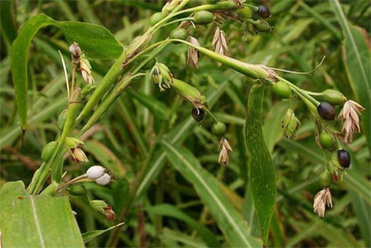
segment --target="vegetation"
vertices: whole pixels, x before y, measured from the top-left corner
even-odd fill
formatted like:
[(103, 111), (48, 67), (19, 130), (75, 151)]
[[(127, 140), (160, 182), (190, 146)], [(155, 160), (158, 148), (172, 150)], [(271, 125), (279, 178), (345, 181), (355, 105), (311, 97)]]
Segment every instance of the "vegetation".
[(321, 1), (176, 0), (40, 1), (1, 1), (1, 57), (0, 84), (1, 122), (0, 241), (4, 247), (162, 247), (298, 247), (371, 247), (370, 189), (371, 113), (369, 22), (371, 12), (368, 1), (341, 2), (337, 0)]

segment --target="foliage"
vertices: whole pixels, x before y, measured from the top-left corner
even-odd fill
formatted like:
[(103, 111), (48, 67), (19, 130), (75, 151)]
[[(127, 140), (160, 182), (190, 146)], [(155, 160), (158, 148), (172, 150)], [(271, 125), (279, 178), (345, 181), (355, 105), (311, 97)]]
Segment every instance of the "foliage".
[[(238, 0), (129, 1), (125, 0), (101, 1), (1, 1), (1, 56), (0, 85), (1, 123), (0, 142), (1, 156), (0, 229), (4, 246), (37, 246), (42, 239), (46, 247), (56, 245), (103, 247), (249, 247), (266, 246), (360, 247), (371, 246), (370, 231), (370, 129), (370, 72), (369, 27), (370, 10), (368, 1), (340, 2), (336, 0), (322, 1), (247, 1), (240, 6)], [(324, 121), (315, 109), (323, 100), (332, 101), (337, 118), (344, 104), (344, 97), (360, 104), (367, 109), (360, 114), (362, 134), (355, 134), (352, 144), (341, 138), (342, 120)], [(327, 209), (323, 219), (313, 212), (313, 198), (324, 186), (324, 180), (331, 185), (333, 209)], [(350, 170), (342, 170), (335, 153), (344, 147), (351, 156)], [(328, 133), (326, 146), (321, 144), (319, 134)], [(93, 165), (100, 165), (94, 173), (86, 172)], [(63, 233), (69, 235), (68, 244), (63, 244)], [(76, 41), (83, 54), (70, 45)], [(17, 231), (23, 224), (27, 234)], [(313, 72), (324, 55), (325, 61)], [(57, 242), (50, 246), (48, 236)], [(270, 13), (259, 4), (269, 6)], [(334, 88), (330, 95), (323, 92)], [(77, 214), (74, 220), (71, 207)]]

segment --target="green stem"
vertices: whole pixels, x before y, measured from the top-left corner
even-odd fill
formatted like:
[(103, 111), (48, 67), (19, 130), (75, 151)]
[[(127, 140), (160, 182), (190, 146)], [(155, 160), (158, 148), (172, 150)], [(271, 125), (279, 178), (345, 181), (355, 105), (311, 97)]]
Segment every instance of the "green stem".
[(204, 107), (203, 109), (209, 116), (210, 114), (210, 116), (214, 121), (216, 123), (220, 122), (216, 119), (216, 118), (208, 108)]

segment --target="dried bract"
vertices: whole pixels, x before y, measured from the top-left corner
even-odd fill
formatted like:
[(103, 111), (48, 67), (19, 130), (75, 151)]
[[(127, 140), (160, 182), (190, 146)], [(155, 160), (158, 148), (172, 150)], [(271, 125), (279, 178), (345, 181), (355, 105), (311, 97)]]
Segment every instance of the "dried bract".
[(330, 188), (325, 188), (317, 193), (314, 198), (314, 202), (313, 206), (314, 210), (313, 211), (318, 214), (318, 216), (323, 218), (325, 216), (326, 206), (331, 208), (333, 207), (331, 193), (329, 189)]
[(349, 101), (346, 101), (339, 115), (339, 118), (343, 120), (342, 132), (344, 133), (344, 142), (347, 143), (351, 142), (353, 139), (353, 137), (356, 132), (360, 132), (359, 117), (361, 111), (365, 110), (365, 108), (356, 102), (351, 100), (347, 100)]
[(233, 151), (229, 143), (226, 138), (222, 138), (220, 141), (219, 148), (221, 148), (218, 161), (220, 164), (229, 165), (229, 154)]
[[(199, 52), (197, 50), (190, 46), (188, 49), (188, 59), (187, 57), (188, 64), (196, 68), (198, 68)], [(190, 35), (189, 42), (192, 44), (196, 46), (200, 46), (200, 44), (197, 39), (191, 36)]]

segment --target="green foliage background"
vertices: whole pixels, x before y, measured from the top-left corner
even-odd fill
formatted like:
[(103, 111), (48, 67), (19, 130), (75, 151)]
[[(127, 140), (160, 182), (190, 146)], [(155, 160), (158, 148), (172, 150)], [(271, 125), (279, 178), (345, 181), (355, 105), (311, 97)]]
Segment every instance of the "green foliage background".
[[(86, 183), (91, 198), (103, 199), (112, 206), (117, 216), (123, 215), (125, 224), (119, 236), (119, 246), (188, 247), (216, 246), (238, 240), (235, 233), (226, 234), (223, 216), (218, 216), (208, 195), (208, 188), (191, 175), (187, 176), (177, 153), (187, 157), (185, 161), (193, 161), (197, 168), (211, 173), (202, 177), (209, 186), (221, 185), (222, 192), (215, 193), (226, 197), (222, 199), (232, 209), (229, 215), (243, 218), (237, 225), (251, 236), (260, 237), (259, 228), (252, 204), (252, 199), (247, 190), (247, 157), (244, 146), (243, 133), (248, 95), (254, 81), (223, 66), (218, 67), (215, 62), (205, 56), (201, 56), (199, 70), (191, 69), (186, 62), (187, 47), (179, 44), (169, 46), (156, 58), (170, 68), (175, 77), (197, 86), (209, 100), (209, 105), (217, 117), (228, 125), (227, 137), (233, 148), (230, 165), (226, 167), (218, 165), (218, 139), (211, 134), (207, 119), (201, 127), (190, 116), (192, 105), (182, 100), (172, 91), (160, 92), (148, 76), (135, 82), (111, 107), (97, 125), (86, 133), (84, 149), (89, 156), (89, 163), (76, 165), (66, 160), (65, 167), (68, 177), (80, 176), (90, 165), (99, 164), (109, 169), (117, 181), (104, 187), (91, 183)], [(126, 45), (148, 28), (148, 16), (162, 8), (164, 1), (91, 1), (1, 1), (1, 33), (0, 106), (1, 185), (8, 181), (21, 180), (29, 185), (33, 172), (39, 167), (42, 148), (57, 135), (57, 116), (67, 105), (63, 71), (57, 51), (61, 50), (69, 62), (68, 43), (60, 30), (54, 27), (47, 27), (38, 32), (30, 47), (28, 67), (29, 91), (29, 117), (27, 134), (20, 150), (20, 133), (9, 61), (10, 48), (20, 27), (32, 16), (42, 12), (58, 21), (81, 21), (104, 26), (112, 32), (117, 40)], [(272, 155), (276, 173), (277, 201), (267, 244), (273, 247), (363, 247), (371, 245), (370, 234), (370, 143), (365, 134), (357, 135), (349, 150), (352, 154), (352, 166), (344, 181), (335, 184), (332, 189), (334, 208), (327, 211), (325, 219), (320, 219), (311, 211), (313, 197), (321, 188), (317, 180), (326, 163), (324, 154), (316, 145), (313, 119), (303, 103), (295, 99), (290, 102), (278, 99), (267, 87), (263, 101), (264, 123), (263, 131), (267, 146)], [(325, 63), (315, 72), (307, 75), (281, 74), (301, 88), (320, 92), (329, 88), (339, 89), (349, 99), (359, 100), (362, 105), (370, 107), (367, 91), (360, 93), (367, 83), (357, 77), (359, 65), (350, 64), (344, 57), (351, 49), (344, 24), (349, 26), (357, 44), (363, 44), (369, 50), (370, 13), (369, 1), (341, 1), (341, 6), (349, 22), (340, 15), (333, 1), (250, 1), (254, 5), (265, 4), (270, 7), (272, 15), (269, 21), (274, 28), (272, 33), (244, 37), (239, 24), (227, 22), (221, 26), (228, 36), (229, 55), (243, 61), (296, 71), (311, 71), (326, 54)], [(71, 197), (71, 204), (82, 232), (108, 228), (116, 223), (95, 212), (83, 198)], [(296, 108), (295, 112), (302, 124), (294, 139), (284, 139), (281, 123), (289, 106)], [(192, 35), (198, 38), (202, 45), (210, 48), (215, 25), (191, 28)], [(99, 82), (111, 65), (113, 61), (91, 60), (95, 80)], [(91, 247), (110, 245), (115, 232), (110, 232), (88, 242)], [(170, 25), (160, 31), (152, 40), (163, 40), (175, 26)], [(366, 52), (363, 67), (370, 72), (369, 51)], [(367, 119), (371, 115), (368, 107), (363, 117)], [(364, 122), (363, 131), (370, 136), (366, 129)], [(161, 145), (154, 141), (164, 141)]]

